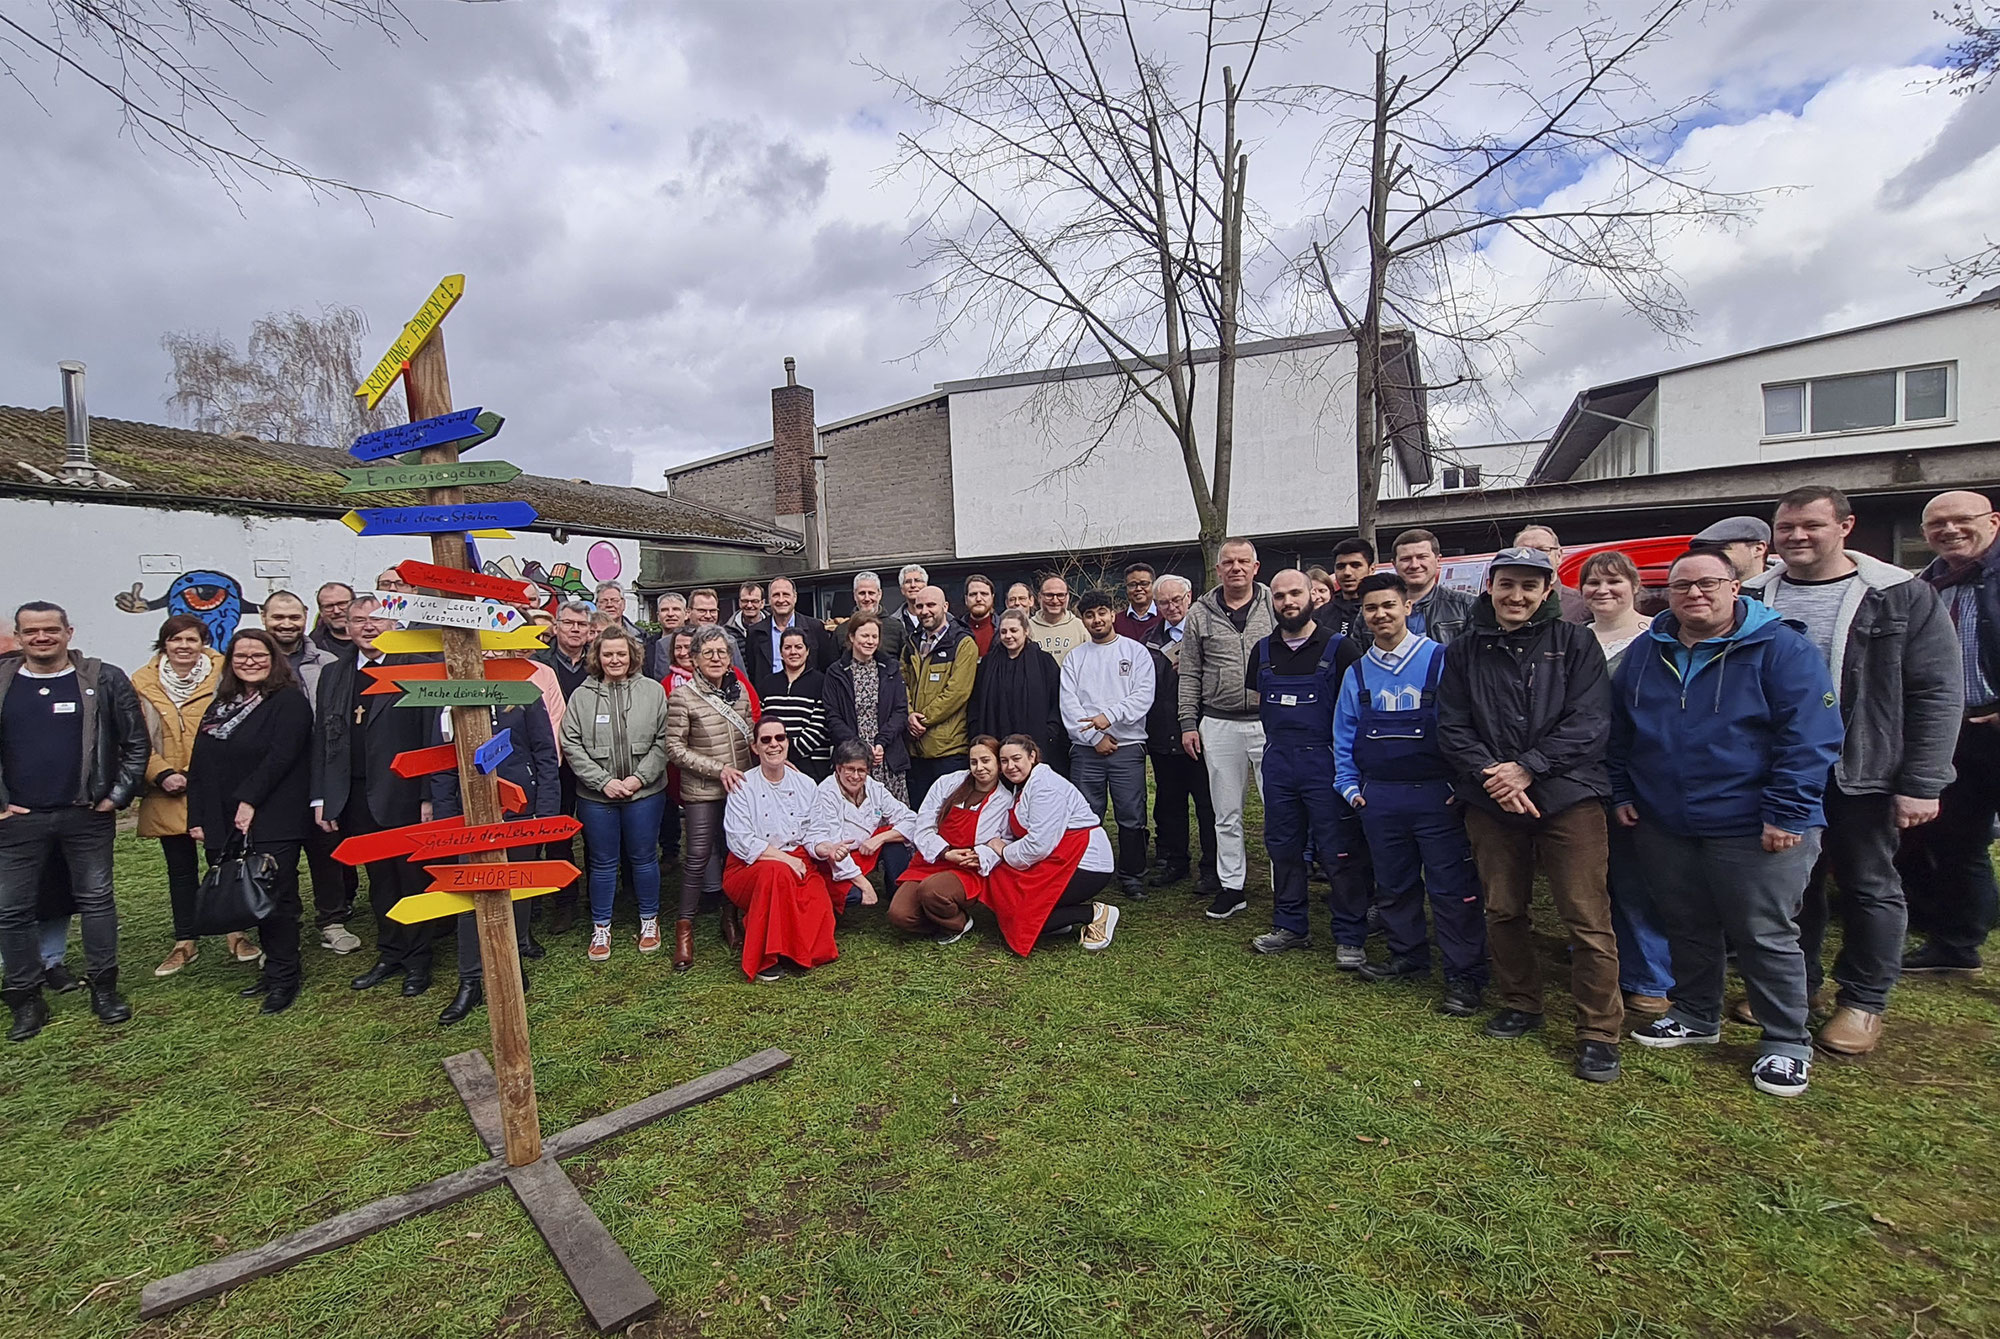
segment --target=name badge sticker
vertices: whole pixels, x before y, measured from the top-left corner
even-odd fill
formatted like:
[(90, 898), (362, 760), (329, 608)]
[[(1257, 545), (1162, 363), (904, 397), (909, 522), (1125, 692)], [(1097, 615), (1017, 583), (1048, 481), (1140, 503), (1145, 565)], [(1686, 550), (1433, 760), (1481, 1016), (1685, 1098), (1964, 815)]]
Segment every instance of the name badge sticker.
[(73, 701), (59, 701), (52, 704), (53, 714), (74, 714), (78, 708), (78, 704)]
[(595, 723), (599, 725), (607, 725), (611, 723), (611, 718), (608, 714), (596, 716)]
[(932, 672), (929, 676), (929, 681), (934, 682), (940, 682), (943, 676), (940, 672)]
[(1292, 694), (1283, 694), (1280, 698), (1281, 705), (1289, 707), (1298, 705), (1298, 699), (1296, 695)]

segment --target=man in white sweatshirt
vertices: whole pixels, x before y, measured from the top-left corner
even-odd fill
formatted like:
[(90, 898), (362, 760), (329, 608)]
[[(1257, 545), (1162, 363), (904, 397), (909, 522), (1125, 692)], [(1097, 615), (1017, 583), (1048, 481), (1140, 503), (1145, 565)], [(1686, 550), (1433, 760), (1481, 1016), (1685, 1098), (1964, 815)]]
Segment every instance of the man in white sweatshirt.
[(1071, 781), (1093, 811), (1101, 816), (1108, 791), (1119, 836), (1117, 870), (1121, 886), (1128, 895), (1142, 899), (1148, 840), (1145, 818), (1146, 719), (1155, 695), (1155, 674), (1150, 654), (1142, 645), (1115, 632), (1116, 606), (1108, 594), (1096, 590), (1083, 596), (1078, 609), (1089, 639), (1070, 650), (1061, 663), (1060, 712), (1071, 741)]

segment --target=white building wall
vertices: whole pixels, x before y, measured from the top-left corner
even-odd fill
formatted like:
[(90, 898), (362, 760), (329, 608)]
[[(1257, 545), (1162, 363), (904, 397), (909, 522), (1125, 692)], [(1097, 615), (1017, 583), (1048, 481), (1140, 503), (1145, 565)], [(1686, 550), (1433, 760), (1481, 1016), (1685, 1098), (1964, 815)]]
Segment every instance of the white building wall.
[[(1192, 541), (1199, 531), (1186, 473), (1172, 438), (1154, 409), (1140, 402), (1113, 415), (1122, 383), (1110, 375), (1064, 382), (953, 391), (950, 398), (953, 501), (960, 557), (1121, 547)], [(1353, 469), (1353, 351), (1346, 342), (1245, 358), (1238, 366), (1230, 530), (1243, 534), (1351, 526), (1357, 514)], [(1213, 364), (1203, 366), (1198, 398), (1204, 453), (1212, 466)]]
[[(0, 561), (9, 575), (0, 611), (0, 628), (10, 632), (13, 609), (33, 599), (62, 604), (77, 629), (76, 648), (130, 669), (144, 662), (161, 622), (172, 612), (202, 612), (214, 630), (257, 625), (254, 609), (272, 590), (291, 589), (312, 605), (314, 590), (325, 581), (340, 581), (368, 590), (380, 571), (407, 558), (429, 559), (427, 536), (359, 537), (338, 520), (236, 515), (83, 502), (0, 498)], [(573, 534), (565, 546), (544, 534), (523, 532), (509, 541), (475, 540), (486, 569), (585, 593), (602, 579), (631, 583), (639, 571), (639, 543)], [(198, 572), (216, 574), (216, 578), (187, 580)], [(189, 594), (175, 585), (203, 587)]]
[[(1954, 308), (1873, 329), (1862, 330), (1661, 376), (1658, 393), (1660, 470), (1676, 471), (1758, 462), (1987, 442), (2000, 437), (2000, 307), (1986, 303)], [(1900, 427), (1834, 434), (1804, 434), (1767, 439), (1763, 433), (1763, 385), (1941, 362), (1956, 362), (1954, 417), (1933, 426)]]

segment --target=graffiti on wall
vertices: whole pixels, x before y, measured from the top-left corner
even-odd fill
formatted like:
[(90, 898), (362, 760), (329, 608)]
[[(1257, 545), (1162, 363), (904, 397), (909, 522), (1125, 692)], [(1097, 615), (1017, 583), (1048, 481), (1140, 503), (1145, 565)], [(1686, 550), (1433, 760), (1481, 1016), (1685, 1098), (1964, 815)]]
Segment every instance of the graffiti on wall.
[(223, 646), (234, 633), (244, 612), (243, 590), (237, 579), (224, 572), (203, 569), (181, 573), (175, 577), (161, 596), (149, 600), (144, 593), (144, 581), (134, 582), (129, 590), (116, 594), (113, 604), (125, 613), (141, 614), (164, 609), (169, 615), (188, 614), (199, 618), (207, 628), (212, 646)]
[(554, 612), (564, 600), (574, 598), (590, 599), (594, 589), (583, 572), (572, 564), (565, 562), (546, 567), (537, 560), (521, 561), (513, 554), (499, 559), (484, 561), (481, 570), (490, 575), (527, 582), (535, 588), (538, 607)]

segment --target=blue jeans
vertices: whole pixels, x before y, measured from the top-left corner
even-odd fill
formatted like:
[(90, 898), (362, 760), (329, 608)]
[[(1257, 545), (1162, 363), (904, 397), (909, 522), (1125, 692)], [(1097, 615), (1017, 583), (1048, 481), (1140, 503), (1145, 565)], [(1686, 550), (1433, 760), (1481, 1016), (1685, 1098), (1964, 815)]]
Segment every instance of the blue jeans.
[(1665, 998), (1671, 995), (1674, 981), (1668, 943), (1635, 846), (1633, 831), (1619, 824), (1614, 815), (1608, 814), (1609, 859), (1607, 872), (1613, 928), (1617, 944), (1621, 989), (1627, 993)]
[(611, 920), (621, 860), (629, 860), (641, 918), (658, 918), (660, 894), (659, 832), (667, 795), (662, 791), (641, 799), (611, 803), (578, 796), (578, 813), (586, 846), (588, 884), (593, 922), (607, 925)]
[(66, 915), (39, 922), (40, 950), (44, 969), (64, 964), (71, 917)]

